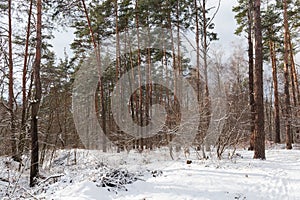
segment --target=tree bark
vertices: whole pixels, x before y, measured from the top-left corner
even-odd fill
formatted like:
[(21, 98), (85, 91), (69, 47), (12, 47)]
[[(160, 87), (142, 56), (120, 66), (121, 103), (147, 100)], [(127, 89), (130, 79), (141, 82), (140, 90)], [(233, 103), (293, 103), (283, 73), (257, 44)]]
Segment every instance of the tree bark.
[(248, 66), (249, 86), (249, 95), (250, 115), (250, 145), (248, 149), (249, 150), (253, 151), (254, 149), (254, 139), (255, 123), (254, 125), (255, 117), (254, 96), (254, 75), (253, 68), (254, 70), (253, 50), (252, 30), (253, 20), (253, 15), (252, 17), (253, 11), (253, 1), (251, 0), (249, 0), (248, 11), (248, 58)]
[(8, 106), (10, 114), (10, 130), (11, 144), (11, 148), (12, 158), (17, 161), (19, 160), (18, 155), (16, 137), (15, 135), (16, 131), (15, 121), (14, 108), (14, 92), (13, 88), (14, 84), (13, 69), (13, 59), (12, 50), (13, 52), (12, 45), (12, 15), (11, 10), (12, 12), (11, 4), (12, 0), (9, 0), (8, 3), (8, 44), (9, 50), (8, 54), (9, 74), (9, 88)]
[[(294, 56), (294, 51), (291, 39), (290, 31), (289, 34), (289, 44), (290, 50), (291, 68), (291, 76), (293, 77), (292, 84), (293, 82), (292, 88), (293, 86), (294, 105), (296, 109), (300, 102), (300, 96), (299, 89), (298, 76), (295, 65)], [(299, 112), (296, 112), (294, 117), (297, 118), (299, 117)], [(295, 131), (298, 132), (300, 131), (299, 127), (295, 127)], [(292, 142), (295, 142), (293, 141), (294, 139), (292, 134), (292, 136)]]
[(289, 63), (290, 65), (289, 58), (289, 32), (288, 22), (287, 9), (287, 0), (283, 0), (284, 23), (284, 79), (285, 83), (284, 84), (285, 104), (285, 123), (286, 143), (286, 148), (288, 149), (292, 149), (292, 145), (291, 128), (291, 110), (289, 88)]
[(297, 101), (299, 97), (299, 90), (298, 85), (297, 72), (296, 74), (295, 69), (294, 54), (290, 31), (288, 28), (288, 41), (287, 41), (288, 43), (290, 67), (291, 85), (292, 87), (293, 103), (296, 108), (297, 105)]
[[(205, 132), (205, 137), (210, 124), (210, 119), (211, 109), (208, 84), (208, 60), (207, 62), (208, 56), (208, 47), (209, 47), (207, 39), (208, 39), (208, 34), (207, 29), (209, 24), (208, 23), (206, 15), (207, 12), (206, 7), (206, 0), (202, 0), (202, 14), (203, 26), (202, 24), (203, 34), (202, 38), (203, 46), (203, 57), (204, 79), (205, 83), (204, 102), (204, 118), (205, 128), (204, 126)], [(207, 140), (206, 142), (205, 140), (205, 146), (207, 151), (210, 151), (210, 145)]]
[(295, 74), (293, 72), (293, 66), (295, 65), (293, 55), (293, 49), (291, 41), (290, 35), (288, 32), (288, 38), (289, 42), (288, 40), (289, 59), (290, 69), (289, 67), (290, 73), (290, 79), (291, 77), (290, 81), (292, 92), (293, 106), (296, 107), (297, 105), (297, 101), (295, 81), (296, 77), (294, 76)]
[(208, 79), (208, 72), (207, 55), (208, 50), (207, 37), (207, 27), (206, 10), (206, 0), (203, 0), (202, 3), (202, 8), (203, 32), (203, 58), (204, 70), (205, 88), (205, 96), (206, 100), (205, 104), (209, 105), (208, 104), (209, 98)]
[[(200, 77), (200, 36), (199, 21), (199, 17), (198, 6), (197, 1), (199, 0), (194, 0), (195, 14), (195, 25), (196, 29), (195, 33), (196, 49), (196, 69), (197, 75), (196, 79), (197, 99), (199, 106), (199, 111), (200, 113), (203, 106), (203, 101), (201, 98), (202, 91), (200, 91), (201, 84)], [(201, 149), (200, 148), (200, 141), (202, 140), (201, 131), (202, 126), (200, 123), (198, 126), (198, 133), (196, 137), (197, 144), (197, 148)]]
[(26, 90), (27, 76), (27, 67), (28, 57), (29, 41), (31, 25), (31, 19), (32, 11), (33, 1), (31, 0), (29, 9), (27, 25), (26, 38), (25, 50), (23, 67), (22, 84), (22, 107), (21, 130), (19, 142), (19, 154), (21, 155), (24, 149), (24, 147), (25, 141), (24, 141), (26, 134), (26, 122), (27, 120), (26, 113), (28, 105), (27, 98)]
[(38, 131), (38, 115), (41, 98), (42, 91), (41, 86), (40, 76), (41, 54), (41, 50), (42, 46), (41, 42), (42, 38), (42, 0), (37, 0), (37, 16), (36, 39), (36, 54), (34, 66), (34, 83), (35, 89), (34, 100), (32, 101), (31, 110), (31, 145), (31, 157), (30, 180), (30, 187), (34, 187), (37, 183), (37, 179), (39, 175), (39, 154)]
[(198, 9), (197, 0), (194, 0), (195, 12), (196, 33), (195, 37), (196, 43), (196, 61), (197, 77), (197, 99), (199, 103), (200, 101), (200, 46), (199, 29), (199, 24)]
[(275, 132), (275, 143), (279, 143), (281, 142), (280, 137), (280, 118), (279, 101), (278, 86), (277, 73), (276, 54), (275, 50), (275, 46), (274, 42), (270, 40), (269, 43), (270, 51), (272, 66), (273, 85), (274, 89), (274, 114)]
[(255, 58), (254, 81), (254, 90), (255, 112), (255, 120), (254, 143), (254, 159), (266, 159), (265, 154), (265, 143), (264, 120), (264, 113), (263, 90), (263, 65), (262, 42), (262, 36), (261, 17), (261, 13), (260, 9), (261, 1), (259, 0), (254, 0), (254, 22), (255, 44)]
[[(139, 19), (140, 10), (139, 7), (139, 0), (136, 0), (135, 8), (136, 10), (135, 19), (137, 35), (137, 54), (138, 60), (137, 64), (138, 72), (139, 92), (139, 99), (138, 97), (139, 103), (139, 118), (140, 126), (143, 126), (143, 98), (142, 94), (143, 94), (142, 86), (141, 61), (141, 55), (140, 44)], [(139, 151), (142, 152), (144, 147), (143, 134), (142, 132), (138, 134), (140, 135), (139, 142)]]

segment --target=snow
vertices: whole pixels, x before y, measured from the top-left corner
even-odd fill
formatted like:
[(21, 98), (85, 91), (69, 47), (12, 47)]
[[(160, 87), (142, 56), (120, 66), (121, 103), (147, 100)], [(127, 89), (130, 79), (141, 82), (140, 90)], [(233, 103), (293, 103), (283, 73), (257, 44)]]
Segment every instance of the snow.
[(75, 199), (80, 200), (87, 200), (85, 199), (94, 200), (101, 199), (106, 200), (110, 200), (109, 196), (111, 195), (109, 191), (106, 190), (101, 188), (100, 190), (95, 184), (95, 183), (88, 181), (83, 181), (79, 183), (74, 185), (71, 189), (69, 188), (68, 187), (58, 192), (57, 193), (54, 198), (57, 199), (71, 200)]
[[(10, 184), (0, 180), (0, 199), (8, 195), (17, 199), (23, 196), (23, 199), (30, 199), (34, 196), (39, 199), (67, 200), (71, 199), (84, 200), (88, 199), (95, 200), (109, 200), (113, 199), (122, 200), (185, 200), (227, 200), (241, 199), (254, 200), (264, 199), (279, 200), (294, 200), (300, 199), (300, 150), (287, 150), (274, 148), (266, 151), (267, 160), (253, 160), (253, 153), (242, 149), (236, 151), (239, 155), (229, 160), (225, 155), (222, 160), (218, 160), (212, 152), (208, 160), (198, 160), (195, 153), (191, 151), (190, 157), (192, 164), (186, 164), (186, 159), (183, 154), (179, 154), (177, 160), (171, 160), (167, 149), (138, 153), (133, 151), (129, 153), (104, 153), (96, 151), (77, 150), (77, 164), (74, 163), (74, 150), (57, 151), (55, 161), (48, 170), (49, 163), (44, 165), (42, 172), (48, 177), (63, 174), (65, 175), (54, 181), (47, 181), (32, 189), (27, 186), (28, 168), (22, 173), (17, 188), (15, 181), (20, 174), (12, 169), (18, 167), (12, 163), (10, 167)], [(98, 183), (104, 171), (111, 169), (125, 169), (136, 175), (137, 181), (132, 184), (125, 185), (125, 189), (102, 187)], [(1, 169), (5, 169), (0, 174), (0, 178), (7, 178), (7, 158), (1, 157), (0, 161)], [(12, 195), (12, 188), (15, 188), (15, 194)]]

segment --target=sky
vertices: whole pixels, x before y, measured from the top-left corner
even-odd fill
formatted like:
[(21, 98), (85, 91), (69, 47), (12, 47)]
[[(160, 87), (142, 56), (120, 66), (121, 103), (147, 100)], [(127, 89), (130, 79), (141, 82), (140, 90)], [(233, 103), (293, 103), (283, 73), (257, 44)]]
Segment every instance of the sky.
[[(234, 32), (236, 28), (236, 23), (234, 17), (234, 13), (232, 12), (232, 8), (237, 2), (234, 0), (221, 0), (221, 3), (219, 11), (216, 16), (214, 21), (215, 23), (215, 32), (218, 34), (219, 40), (217, 43), (224, 50), (227, 55), (231, 52), (232, 44), (235, 41), (243, 39), (234, 35)], [(71, 30), (67, 31), (55, 32), (55, 38), (52, 42), (54, 52), (55, 51), (58, 58), (64, 58), (64, 53), (65, 49), (68, 55), (72, 55), (72, 52), (70, 48), (70, 43), (74, 40), (74, 36)], [(208, 3), (216, 4), (217, 0), (208, 0)]]
[(237, 41), (240, 40), (244, 39), (244, 38), (236, 36), (234, 33), (237, 26), (234, 17), (235, 13), (232, 12), (232, 7), (236, 5), (238, 1), (232, 0), (221, 0), (221, 5), (219, 11), (216, 16), (214, 21), (215, 23), (215, 28), (216, 32), (218, 35), (219, 40), (218, 42), (225, 51), (229, 51), (232, 47), (232, 43)]

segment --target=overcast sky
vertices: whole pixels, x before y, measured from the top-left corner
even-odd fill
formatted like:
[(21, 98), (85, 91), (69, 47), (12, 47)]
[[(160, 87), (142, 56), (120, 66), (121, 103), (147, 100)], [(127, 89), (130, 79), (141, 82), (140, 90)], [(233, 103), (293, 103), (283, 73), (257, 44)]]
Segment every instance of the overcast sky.
[(235, 41), (240, 40), (244, 39), (241, 37), (239, 37), (234, 34), (236, 27), (236, 22), (234, 18), (235, 13), (232, 12), (232, 7), (236, 5), (237, 4), (236, 0), (221, 0), (221, 4), (219, 12), (218, 12), (214, 21), (216, 26), (215, 27), (216, 32), (218, 35), (219, 39), (219, 43), (224, 49), (225, 50), (229, 50), (231, 47), (233, 42), (237, 42)]

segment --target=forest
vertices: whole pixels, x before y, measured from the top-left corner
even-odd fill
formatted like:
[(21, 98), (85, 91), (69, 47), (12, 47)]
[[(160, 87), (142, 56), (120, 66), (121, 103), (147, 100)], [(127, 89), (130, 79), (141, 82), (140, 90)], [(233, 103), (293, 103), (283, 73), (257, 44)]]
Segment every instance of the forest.
[[(300, 104), (298, 50), (299, 52), (300, 0), (238, 0), (232, 9), (237, 25), (234, 31), (244, 42), (234, 45), (226, 58), (222, 49), (215, 23), (215, 18), (219, 13), (224, 0), (72, 0), (68, 1), (58, 0), (0, 0), (0, 7), (0, 156), (10, 158), (19, 165), (19, 170), (29, 165), (30, 175), (28, 185), (35, 188), (43, 179), (41, 169), (55, 160), (56, 151), (81, 149), (101, 151), (103, 153), (155, 152), (159, 149), (166, 149), (171, 159), (176, 160), (179, 152), (190, 155), (190, 151), (196, 152), (199, 159), (210, 159), (212, 151), (219, 160), (223, 159), (228, 149), (246, 149), (252, 152), (254, 159), (267, 160), (266, 151), (269, 144), (282, 145), (289, 150), (300, 148)], [(75, 37), (71, 44), (72, 54), (64, 53), (64, 58), (59, 59), (51, 44), (56, 31), (72, 30)]]

